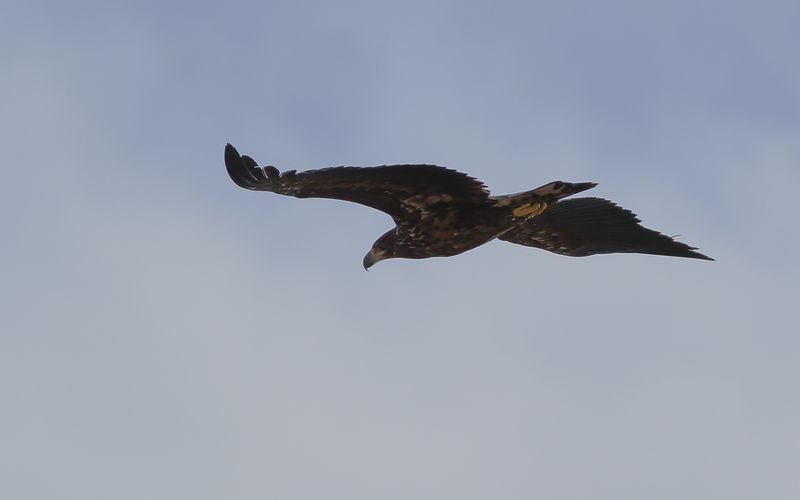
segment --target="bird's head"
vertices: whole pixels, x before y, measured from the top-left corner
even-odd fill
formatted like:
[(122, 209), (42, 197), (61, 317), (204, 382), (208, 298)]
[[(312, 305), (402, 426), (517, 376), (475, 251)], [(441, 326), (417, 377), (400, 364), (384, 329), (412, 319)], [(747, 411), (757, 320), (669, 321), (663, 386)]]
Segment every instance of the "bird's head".
[(378, 240), (377, 239), (370, 250), (363, 259), (363, 265), (366, 270), (379, 261), (391, 258), (396, 257), (395, 251), (396, 235), (395, 228), (382, 235)]

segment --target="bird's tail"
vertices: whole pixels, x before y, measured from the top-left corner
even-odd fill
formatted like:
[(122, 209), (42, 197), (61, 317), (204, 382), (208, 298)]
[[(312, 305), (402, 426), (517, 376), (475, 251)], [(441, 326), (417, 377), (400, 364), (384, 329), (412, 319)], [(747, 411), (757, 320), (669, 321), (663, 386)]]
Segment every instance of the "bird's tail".
[(549, 206), (555, 203), (560, 199), (595, 187), (597, 184), (592, 182), (572, 183), (561, 181), (554, 181), (529, 191), (513, 194), (493, 197), (497, 206), (510, 208), (514, 217), (521, 218), (527, 218), (535, 216), (541, 213)]

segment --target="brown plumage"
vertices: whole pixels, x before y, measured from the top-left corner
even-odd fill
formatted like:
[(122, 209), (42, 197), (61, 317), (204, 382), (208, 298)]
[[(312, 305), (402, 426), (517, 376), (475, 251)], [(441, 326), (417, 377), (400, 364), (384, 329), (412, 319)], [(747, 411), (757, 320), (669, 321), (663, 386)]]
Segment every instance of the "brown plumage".
[(555, 181), (533, 190), (511, 195), (491, 196), (483, 183), (463, 173), (433, 165), (395, 165), (371, 167), (337, 167), (299, 172), (292, 170), (281, 173), (273, 166), (261, 167), (250, 157), (240, 155), (229, 143), (225, 149), (225, 164), (231, 179), (242, 188), (304, 198), (330, 198), (354, 202), (380, 210), (390, 215), (397, 225), (375, 242), (363, 262), (365, 268), (388, 258), (422, 258), (457, 255), (496, 238), (518, 244), (535, 247), (568, 256), (584, 256), (603, 253), (641, 253), (713, 260), (685, 244), (640, 225), (635, 215), (607, 200), (595, 198), (560, 199), (594, 187), (595, 183), (572, 183)]

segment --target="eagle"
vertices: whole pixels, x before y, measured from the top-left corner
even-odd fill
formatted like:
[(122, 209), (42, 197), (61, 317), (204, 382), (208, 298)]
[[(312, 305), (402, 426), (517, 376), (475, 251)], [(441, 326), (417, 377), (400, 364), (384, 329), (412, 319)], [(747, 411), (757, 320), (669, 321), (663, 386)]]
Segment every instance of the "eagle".
[(574, 257), (614, 253), (636, 253), (713, 260), (690, 246), (656, 231), (643, 227), (635, 214), (608, 200), (596, 197), (564, 198), (595, 187), (596, 183), (554, 181), (531, 190), (513, 194), (492, 196), (482, 182), (464, 173), (436, 165), (412, 164), (365, 167), (343, 166), (304, 171), (288, 170), (282, 173), (274, 166), (261, 167), (249, 156), (240, 154), (231, 144), (226, 144), (224, 157), (227, 172), (235, 184), (248, 190), (263, 191), (300, 198), (328, 198), (358, 203), (387, 213), (396, 225), (377, 239), (362, 261), (366, 270), (379, 261), (394, 258), (418, 259), (454, 256), (496, 239)]

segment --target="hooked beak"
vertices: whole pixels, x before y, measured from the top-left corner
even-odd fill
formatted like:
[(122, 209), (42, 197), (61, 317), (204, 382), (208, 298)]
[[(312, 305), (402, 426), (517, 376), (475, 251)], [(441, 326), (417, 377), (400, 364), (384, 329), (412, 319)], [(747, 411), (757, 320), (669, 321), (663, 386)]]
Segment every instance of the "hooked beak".
[(366, 271), (376, 263), (385, 259), (390, 258), (386, 251), (380, 248), (374, 248), (373, 246), (363, 259), (363, 265)]
[(363, 260), (363, 263), (364, 269), (368, 271), (371, 266), (376, 262), (375, 258), (373, 256), (373, 252), (371, 251), (367, 253)]

